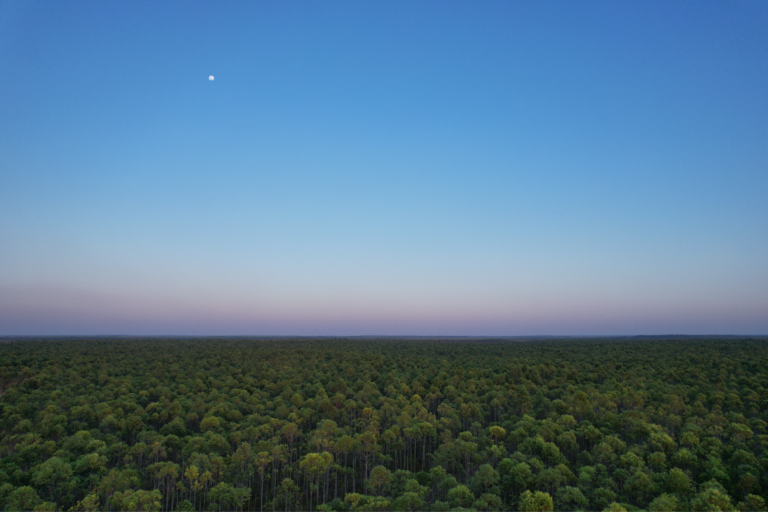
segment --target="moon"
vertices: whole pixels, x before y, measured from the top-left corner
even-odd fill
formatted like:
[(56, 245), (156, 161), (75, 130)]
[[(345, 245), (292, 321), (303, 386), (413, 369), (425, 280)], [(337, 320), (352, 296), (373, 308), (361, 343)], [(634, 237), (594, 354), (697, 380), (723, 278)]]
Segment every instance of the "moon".
[(209, 81), (213, 81), (214, 80), (214, 76), (212, 75), (211, 75), (208, 77)]

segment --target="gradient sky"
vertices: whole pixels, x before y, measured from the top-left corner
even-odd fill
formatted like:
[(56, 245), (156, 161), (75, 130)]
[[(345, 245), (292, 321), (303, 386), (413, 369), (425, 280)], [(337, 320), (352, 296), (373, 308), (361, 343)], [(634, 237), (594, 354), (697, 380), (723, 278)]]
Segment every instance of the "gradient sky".
[(398, 334), (458, 335), (763, 334), (768, 333), (768, 2), (537, 2), (364, 1), (304, 2), (48, 2), (0, 1), (0, 334), (290, 334), (313, 335)]

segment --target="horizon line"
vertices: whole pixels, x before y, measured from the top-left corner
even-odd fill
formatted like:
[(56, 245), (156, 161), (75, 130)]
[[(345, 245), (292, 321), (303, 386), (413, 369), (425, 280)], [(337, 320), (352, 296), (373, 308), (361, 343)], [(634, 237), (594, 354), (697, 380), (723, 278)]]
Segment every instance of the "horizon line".
[(193, 339), (208, 338), (231, 339), (482, 339), (505, 340), (556, 339), (588, 339), (601, 338), (605, 339), (626, 338), (655, 338), (659, 339), (672, 338), (768, 338), (768, 334), (681, 334), (626, 334), (604, 335), (414, 335), (410, 334), (396, 335), (374, 335), (370, 334), (350, 335), (271, 335), (251, 334), (229, 335), (213, 334), (209, 335), (191, 334), (96, 334), (92, 335), (80, 334), (41, 335), (31, 334), (9, 335), (0, 335), (0, 339), (4, 340), (13, 339), (45, 339), (76, 338), (82, 339), (107, 338), (128, 338), (141, 339), (145, 338), (164, 339)]

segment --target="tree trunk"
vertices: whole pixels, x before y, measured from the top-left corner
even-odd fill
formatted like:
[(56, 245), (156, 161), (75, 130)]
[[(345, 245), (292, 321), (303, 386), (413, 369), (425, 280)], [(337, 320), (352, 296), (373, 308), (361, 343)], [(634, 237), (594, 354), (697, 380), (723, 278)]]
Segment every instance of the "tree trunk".
[(263, 487), (264, 475), (262, 471), (261, 476), (260, 495), (260, 511), (263, 512)]

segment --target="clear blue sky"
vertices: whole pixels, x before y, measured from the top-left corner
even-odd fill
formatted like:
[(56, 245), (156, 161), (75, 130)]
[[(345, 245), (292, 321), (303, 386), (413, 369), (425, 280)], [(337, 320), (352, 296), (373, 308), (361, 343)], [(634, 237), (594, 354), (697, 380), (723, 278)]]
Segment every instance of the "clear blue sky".
[(0, 1), (0, 334), (398, 334), (475, 335), (713, 333), (768, 334), (768, 2), (448, 2), (444, 1), (256, 2), (48, 2)]

